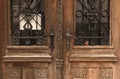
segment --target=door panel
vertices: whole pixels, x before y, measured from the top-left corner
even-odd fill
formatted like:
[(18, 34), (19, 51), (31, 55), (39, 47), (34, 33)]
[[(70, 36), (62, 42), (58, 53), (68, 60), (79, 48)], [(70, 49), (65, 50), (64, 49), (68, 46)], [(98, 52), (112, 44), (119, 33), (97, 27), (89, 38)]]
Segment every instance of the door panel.
[(48, 79), (48, 63), (10, 63), (6, 64), (7, 66), (8, 73), (7, 71), (7, 73), (8, 77), (6, 78), (11, 79)]

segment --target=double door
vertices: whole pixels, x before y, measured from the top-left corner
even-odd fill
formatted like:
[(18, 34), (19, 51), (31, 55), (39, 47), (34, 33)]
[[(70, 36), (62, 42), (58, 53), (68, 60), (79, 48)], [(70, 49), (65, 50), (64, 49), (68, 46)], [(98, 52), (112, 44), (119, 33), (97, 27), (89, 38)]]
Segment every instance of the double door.
[(0, 21), (3, 22), (0, 33), (2, 37), (0, 42), (1, 44), (1, 79), (114, 79), (114, 66), (113, 62), (117, 61), (114, 54), (113, 45), (111, 37), (111, 31), (112, 29), (110, 23), (110, 4), (109, 0), (23, 0), (25, 1), (19, 0), (5, 0), (0, 3), (4, 13), (1, 13), (2, 17)]

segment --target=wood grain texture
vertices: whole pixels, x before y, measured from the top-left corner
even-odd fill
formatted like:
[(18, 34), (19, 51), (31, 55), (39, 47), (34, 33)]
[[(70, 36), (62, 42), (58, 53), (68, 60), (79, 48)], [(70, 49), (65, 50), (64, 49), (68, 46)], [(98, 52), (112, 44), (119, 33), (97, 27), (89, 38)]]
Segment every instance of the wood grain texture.
[[(6, 72), (9, 72), (5, 75), (9, 75), (7, 77), (7, 79), (48, 79), (48, 71), (49, 73), (48, 68), (48, 64), (46, 63), (10, 63), (6, 65), (8, 66)], [(15, 65), (18, 64), (20, 65)]]
[(105, 78), (109, 79), (113, 79), (113, 71), (114, 67), (113, 64), (109, 63), (103, 63), (93, 62), (95, 63), (88, 62), (90, 63), (86, 62), (79, 62), (75, 63), (72, 63), (71, 66), (71, 79), (107, 79)]
[[(41, 46), (33, 46), (29, 47), (25, 46), (10, 46), (9, 43), (10, 35), (9, 31), (10, 24), (9, 24), (7, 16), (11, 16), (10, 15), (6, 13), (10, 11), (6, 9), (10, 6), (7, 6), (7, 1), (9, 4), (9, 0), (0, 0), (0, 79), (107, 79), (120, 79), (119, 73), (120, 71), (120, 60), (119, 62), (120, 54), (120, 34), (119, 36), (120, 30), (119, 32), (120, 26), (119, 28), (120, 22), (120, 9), (119, 11), (120, 4), (119, 6), (120, 2), (119, 0), (111, 0), (110, 7), (111, 16), (110, 20), (111, 36), (112, 46), (75, 46), (74, 44), (74, 40), (75, 39), (71, 38), (69, 51), (66, 51), (66, 40), (65, 31), (68, 26), (70, 28), (70, 32), (71, 34), (75, 34), (75, 14), (75, 1), (77, 0), (45, 0), (46, 5), (45, 10), (45, 16), (46, 14), (45, 20), (46, 30), (46, 34), (49, 34), (50, 30), (50, 28), (53, 28), (56, 36), (55, 37), (55, 47), (52, 57), (50, 54), (49, 44), (50, 46), (49, 36), (47, 39), (48, 41), (47, 46), (39, 47)], [(7, 62), (3, 61), (4, 57)], [(43, 58), (45, 57), (46, 59)], [(48, 61), (50, 62), (45, 62)]]

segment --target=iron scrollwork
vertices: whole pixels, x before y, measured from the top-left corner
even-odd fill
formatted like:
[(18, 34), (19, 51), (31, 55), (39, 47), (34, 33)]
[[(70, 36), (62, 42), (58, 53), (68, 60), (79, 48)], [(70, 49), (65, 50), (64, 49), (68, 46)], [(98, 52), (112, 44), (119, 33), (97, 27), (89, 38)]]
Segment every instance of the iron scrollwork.
[(19, 45), (17, 46), (26, 45), (46, 45), (46, 38), (44, 34), (45, 34), (45, 16), (44, 9), (45, 5), (44, 0), (11, 0), (10, 4), (11, 18), (11, 44), (14, 45)]
[(76, 35), (77, 39), (75, 40), (75, 44), (78, 45), (109, 45), (110, 39), (110, 31), (109, 20), (110, 14), (109, 9), (110, 5), (109, 7), (110, 1), (108, 0), (76, 0)]

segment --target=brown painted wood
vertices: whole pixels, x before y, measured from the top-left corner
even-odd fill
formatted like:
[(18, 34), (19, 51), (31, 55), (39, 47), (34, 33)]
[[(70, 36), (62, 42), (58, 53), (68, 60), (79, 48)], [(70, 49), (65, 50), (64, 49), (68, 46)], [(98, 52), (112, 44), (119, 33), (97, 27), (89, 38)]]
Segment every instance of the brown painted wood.
[(10, 38), (10, 31), (9, 26), (10, 28), (10, 20), (9, 15), (10, 17), (9, 10), (9, 5), (7, 4), (11, 0), (0, 0), (0, 79), (106, 79), (104, 78), (111, 79), (120, 79), (119, 73), (120, 71), (120, 60), (119, 62), (120, 54), (120, 34), (119, 36), (120, 30), (119, 32), (120, 26), (119, 28), (120, 22), (120, 9), (119, 11), (120, 4), (119, 6), (120, 2), (119, 0), (110, 0), (111, 2), (110, 6), (112, 7), (110, 8), (111, 14), (110, 21), (111, 33), (111, 39), (112, 43), (111, 46), (75, 46), (74, 44), (74, 40), (75, 39), (71, 38), (69, 51), (66, 48), (66, 28), (70, 28), (70, 32), (73, 36), (74, 35), (76, 30), (75, 25), (75, 5), (76, 7), (75, 1), (77, 0), (45, 0), (45, 14), (46, 18), (45, 22), (46, 28), (46, 34), (49, 34), (50, 30), (50, 28), (53, 28), (55, 33), (55, 39), (54, 44), (55, 42), (55, 48), (52, 55), (50, 52), (50, 47), (49, 49), (50, 44), (49, 37), (47, 39), (48, 41), (47, 46), (10, 46), (9, 40)]
[[(55, 63), (55, 57), (51, 56), (49, 45), (50, 47), (50, 41), (49, 37), (47, 37), (48, 43), (47, 41), (47, 46), (11, 46), (10, 43), (10, 9), (10, 4), (9, 6), (10, 0), (0, 0), (0, 17), (1, 15), (0, 22), (0, 41), (0, 62), (0, 79), (49, 79), (55, 79), (55, 68), (56, 70)], [(50, 32), (50, 28), (55, 28), (56, 26), (56, 7), (57, 1), (55, 0), (45, 0), (45, 19), (46, 31), (45, 29), (46, 34), (49, 34)]]
[(6, 25), (5, 19), (6, 21), (6, 15), (5, 17), (6, 11), (6, 1), (0, 0), (0, 30), (1, 28), (0, 35), (0, 79), (2, 79), (3, 75), (5, 75), (1, 72), (3, 71), (2, 64), (2, 55), (3, 55), (5, 51), (4, 47), (6, 46), (6, 43), (5, 38), (7, 41), (6, 36), (5, 30), (6, 32), (5, 28), (6, 29), (5, 25)]
[[(113, 40), (112, 41), (112, 45), (110, 46), (75, 46), (74, 43), (74, 38), (72, 37), (70, 42), (70, 46), (69, 50), (66, 50), (66, 44), (67, 38), (63, 34), (64, 40), (64, 45), (62, 46), (65, 46), (64, 49), (64, 79), (103, 79), (108, 77), (112, 79), (118, 79), (115, 74), (116, 72), (115, 70), (116, 68), (114, 63), (117, 61), (117, 56), (115, 54), (115, 50), (116, 50), (114, 46), (113, 45)], [(70, 28), (70, 31), (71, 35), (74, 35), (76, 31), (75, 24), (75, 14), (76, 0), (63, 0), (63, 25), (64, 33), (65, 35), (66, 31), (65, 32), (66, 28)], [(112, 27), (111, 30), (112, 31), (111, 34), (113, 36), (117, 36), (113, 34), (113, 30), (114, 26), (112, 20), (113, 22), (113, 16), (114, 12), (113, 11), (113, 7), (111, 7), (111, 23), (110, 27)], [(112, 0), (111, 2), (111, 6), (113, 6)], [(114, 42), (116, 37), (112, 38), (113, 39), (114, 39)]]

